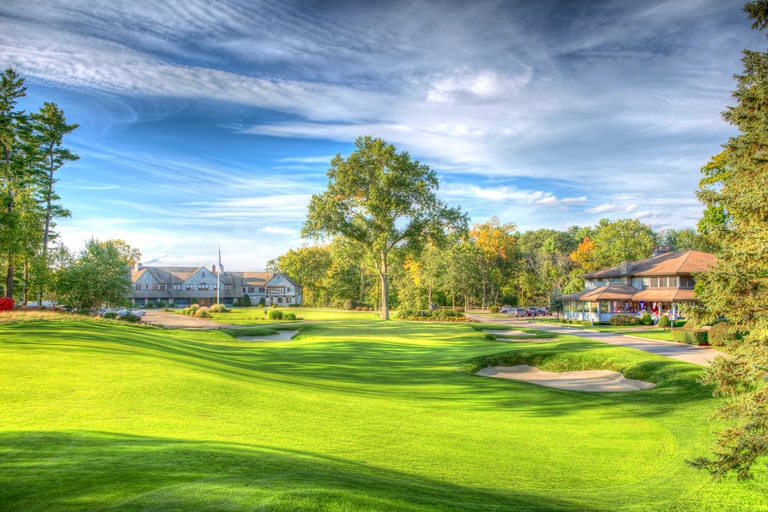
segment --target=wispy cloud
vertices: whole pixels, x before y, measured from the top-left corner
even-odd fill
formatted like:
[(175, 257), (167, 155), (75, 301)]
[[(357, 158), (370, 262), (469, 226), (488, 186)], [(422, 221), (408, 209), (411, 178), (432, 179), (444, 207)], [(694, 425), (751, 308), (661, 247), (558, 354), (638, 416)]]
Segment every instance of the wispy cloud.
[(593, 214), (603, 214), (608, 213), (623, 214), (630, 213), (634, 211), (638, 208), (637, 204), (606, 203), (592, 208), (588, 208), (584, 210), (586, 213)]

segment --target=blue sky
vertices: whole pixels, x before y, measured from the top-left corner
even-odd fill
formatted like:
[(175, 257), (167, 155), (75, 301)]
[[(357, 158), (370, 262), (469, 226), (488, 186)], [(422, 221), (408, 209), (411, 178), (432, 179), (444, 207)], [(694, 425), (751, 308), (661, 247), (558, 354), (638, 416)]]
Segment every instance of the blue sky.
[(299, 233), (311, 195), (324, 191), (329, 159), (338, 152), (347, 156), (357, 135), (379, 136), (436, 170), (441, 180), (440, 196), (451, 205), (459, 205), (478, 223), (496, 215), (524, 230), (594, 224), (601, 218), (637, 218), (659, 229), (695, 225), (702, 211), (694, 196), (700, 169), (734, 130), (721, 120), (744, 48), (765, 49), (765, 36), (750, 29), (741, 2), (717, 0), (625, 1), (359, 2), (153, 1), (4, 0), (0, 5), (0, 66), (12, 66), (27, 79), (26, 109), (35, 110), (45, 101), (55, 101), (80, 128), (65, 141), (82, 159), (61, 170), (57, 190), (73, 216), (57, 223), (64, 243), (74, 248), (90, 237), (121, 238), (142, 251), (144, 264), (211, 265), (219, 243), (227, 270), (262, 269), (266, 261), (302, 243)]

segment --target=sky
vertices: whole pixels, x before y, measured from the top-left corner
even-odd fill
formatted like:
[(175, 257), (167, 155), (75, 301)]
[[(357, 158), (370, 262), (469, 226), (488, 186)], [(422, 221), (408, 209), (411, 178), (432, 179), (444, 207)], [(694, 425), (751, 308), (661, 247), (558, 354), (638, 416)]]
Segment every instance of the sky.
[(752, 30), (739, 0), (612, 1), (358, 1), (161, 0), (1, 0), (0, 5), (0, 67), (12, 67), (25, 78), (29, 90), (21, 105), (32, 113), (46, 101), (54, 101), (79, 128), (64, 141), (81, 158), (59, 171), (57, 191), (72, 215), (56, 224), (62, 241), (70, 248), (80, 248), (88, 238), (120, 238), (141, 250), (145, 265), (212, 265), (220, 245), (225, 270), (261, 270), (269, 259), (307, 242), (299, 236), (311, 195), (325, 191), (330, 158), (348, 156), (358, 136), (380, 137), (435, 170), (440, 180), (439, 197), (451, 206), (459, 206), (477, 223), (495, 215), (522, 231), (595, 224), (601, 219), (636, 218), (658, 230), (695, 226), (703, 209), (694, 196), (702, 167), (735, 130), (722, 120), (721, 112), (734, 103), (731, 92), (744, 48), (765, 50), (765, 35)]

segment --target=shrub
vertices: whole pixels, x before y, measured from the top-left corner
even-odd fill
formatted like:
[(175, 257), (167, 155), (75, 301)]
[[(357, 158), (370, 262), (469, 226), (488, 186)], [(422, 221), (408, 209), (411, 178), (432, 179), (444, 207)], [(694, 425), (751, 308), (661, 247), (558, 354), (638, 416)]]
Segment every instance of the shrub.
[(417, 310), (406, 308), (401, 308), (397, 313), (396, 317), (399, 319), (406, 320), (413, 318), (417, 316), (419, 312)]
[(711, 345), (718, 346), (724, 346), (736, 340), (736, 330), (727, 322), (720, 322), (711, 327), (708, 332), (708, 340)]
[(266, 306), (266, 302), (265, 297), (261, 297), (259, 300), (259, 306), (262, 307)]
[(0, 298), (0, 311), (8, 311), (14, 308), (15, 304), (15, 303), (14, 299), (10, 298)]
[(127, 314), (120, 317), (120, 320), (130, 323), (139, 323), (141, 322), (141, 318), (137, 316), (131, 314)]
[(708, 331), (704, 329), (692, 329), (681, 328), (672, 331), (674, 341), (694, 345), (700, 345), (708, 342)]
[(288, 304), (287, 307), (300, 307), (300, 304)]
[(500, 310), (499, 306), (494, 305), (489, 308), (490, 313), (498, 313)]
[(209, 308), (205, 307), (200, 307), (202, 308), (197, 309), (194, 316), (198, 317), (205, 318), (209, 316)]
[(105, 314), (104, 312), (103, 318), (108, 319), (116, 319), (117, 317), (117, 313), (113, 312), (106, 312)]
[(225, 307), (223, 304), (216, 304), (207, 309), (209, 312), (214, 313), (225, 313), (231, 311)]
[(239, 307), (240, 305), (240, 301), (238, 299), (234, 299), (232, 305), (234, 307)]
[(240, 304), (244, 307), (251, 307), (252, 303), (249, 295), (244, 293), (240, 300)]
[(653, 324), (653, 320), (650, 314), (646, 312), (647, 313), (644, 313), (641, 319), (640, 323), (644, 325), (649, 326)]
[(344, 301), (343, 309), (348, 310), (353, 310), (355, 306), (355, 301), (351, 299), (348, 299)]
[(192, 303), (189, 307), (190, 310), (195, 311), (200, 308), (199, 304), (195, 303)]
[(150, 301), (148, 302), (147, 302), (145, 307), (148, 308), (155, 308), (155, 303), (151, 301)]
[(157, 307), (161, 308), (165, 308), (167, 307), (167, 303), (164, 301), (159, 301), (157, 305)]
[(278, 320), (283, 319), (283, 312), (279, 310), (273, 310), (268, 312), (267, 317), (269, 319), (274, 320)]
[(671, 323), (669, 319), (666, 315), (661, 315), (658, 321), (658, 327), (662, 327), (662, 328), (666, 329), (670, 327)]
[(258, 308), (263, 308), (265, 307), (264, 304), (260, 304), (259, 303)]
[(297, 318), (295, 314), (293, 313), (285, 313), (282, 318), (284, 319), (282, 320), (297, 320)]
[(277, 306), (277, 304), (273, 304), (269, 307), (274, 308), (278, 307)]
[(609, 323), (615, 326), (623, 326), (638, 325), (639, 319), (633, 315), (629, 314), (615, 314), (610, 318)]
[(193, 297), (192, 297), (190, 301), (190, 304), (195, 305), (199, 304), (197, 298)]

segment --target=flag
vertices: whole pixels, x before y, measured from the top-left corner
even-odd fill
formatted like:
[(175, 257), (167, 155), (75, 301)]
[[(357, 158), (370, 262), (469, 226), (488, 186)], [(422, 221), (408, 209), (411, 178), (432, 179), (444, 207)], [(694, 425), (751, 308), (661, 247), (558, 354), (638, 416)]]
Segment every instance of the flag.
[(219, 246), (219, 271), (220, 273), (223, 272), (223, 267), (221, 259), (221, 255), (220, 248)]

